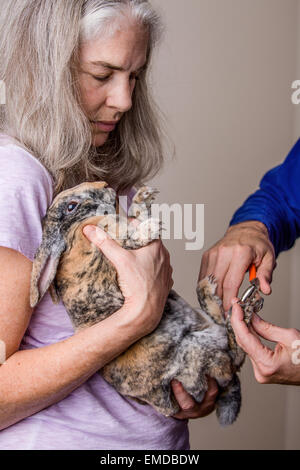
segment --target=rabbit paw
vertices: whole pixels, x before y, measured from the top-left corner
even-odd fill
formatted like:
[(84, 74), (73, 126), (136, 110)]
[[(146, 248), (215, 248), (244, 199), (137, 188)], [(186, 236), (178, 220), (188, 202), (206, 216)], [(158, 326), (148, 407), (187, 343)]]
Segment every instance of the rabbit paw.
[(145, 203), (146, 205), (150, 205), (153, 201), (155, 198), (156, 194), (158, 194), (159, 190), (155, 188), (152, 188), (148, 186), (142, 186), (137, 192), (133, 198), (132, 203), (136, 204), (140, 204)]
[(141, 247), (145, 246), (153, 240), (160, 238), (161, 227), (161, 223), (159, 219), (150, 218), (142, 222), (138, 226), (132, 225), (134, 224), (129, 225), (128, 230), (128, 238), (126, 241), (126, 247), (132, 249)]
[(206, 277), (199, 282), (196, 290), (199, 303), (201, 308), (213, 319), (215, 323), (223, 325), (224, 323), (224, 313), (222, 303), (220, 299), (216, 294), (217, 284), (216, 278), (212, 274), (211, 276)]
[(133, 198), (132, 203), (128, 211), (128, 216), (133, 217), (141, 221), (143, 221), (151, 217), (151, 205), (156, 196), (159, 192), (157, 189), (145, 186), (140, 188)]

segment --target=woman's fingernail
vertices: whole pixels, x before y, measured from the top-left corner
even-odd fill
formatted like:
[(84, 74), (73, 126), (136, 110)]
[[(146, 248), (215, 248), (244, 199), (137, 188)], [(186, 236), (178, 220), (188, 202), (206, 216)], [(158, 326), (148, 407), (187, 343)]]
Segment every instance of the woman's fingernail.
[(95, 235), (96, 231), (96, 227), (94, 226), (86, 226), (85, 228), (84, 226), (83, 232), (85, 236), (91, 237)]
[(96, 227), (96, 237), (98, 241), (102, 241), (108, 238), (108, 236), (107, 232), (106, 232), (100, 228), (98, 227)]

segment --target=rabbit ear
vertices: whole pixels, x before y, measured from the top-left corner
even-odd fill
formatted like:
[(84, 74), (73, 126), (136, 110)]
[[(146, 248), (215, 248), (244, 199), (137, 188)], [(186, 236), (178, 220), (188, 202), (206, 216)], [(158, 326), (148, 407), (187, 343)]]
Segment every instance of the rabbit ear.
[[(30, 303), (31, 307), (35, 307), (36, 305), (42, 298), (49, 288), (55, 277), (61, 254), (65, 250), (66, 245), (60, 234), (56, 233), (49, 237), (49, 232), (43, 239), (41, 244), (35, 256), (31, 275), (30, 298)], [(58, 297), (54, 287), (50, 291), (52, 299), (58, 301)]]
[(54, 304), (58, 304), (60, 302), (60, 298), (58, 293), (54, 284), (55, 281), (53, 281), (50, 286), (49, 289), (49, 293), (51, 297)]

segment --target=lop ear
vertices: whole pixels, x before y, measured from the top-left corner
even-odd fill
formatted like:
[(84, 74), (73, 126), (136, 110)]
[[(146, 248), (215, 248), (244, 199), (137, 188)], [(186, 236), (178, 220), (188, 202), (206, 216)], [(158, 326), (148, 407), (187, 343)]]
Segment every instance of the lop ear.
[(66, 247), (65, 241), (57, 228), (49, 231), (49, 227), (45, 233), (43, 230), (43, 235), (42, 242), (35, 255), (31, 276), (30, 297), (30, 304), (32, 308), (39, 302), (50, 287), (50, 293), (53, 301), (57, 303), (59, 300), (55, 287), (50, 285), (55, 277), (61, 254), (62, 254)]

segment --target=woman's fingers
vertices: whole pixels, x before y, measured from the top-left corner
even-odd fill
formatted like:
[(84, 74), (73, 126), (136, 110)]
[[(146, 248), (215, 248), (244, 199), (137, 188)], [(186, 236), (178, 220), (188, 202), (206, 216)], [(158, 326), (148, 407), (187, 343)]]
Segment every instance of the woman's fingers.
[(203, 400), (200, 404), (195, 401), (193, 397), (186, 392), (181, 383), (175, 380), (172, 381), (171, 384), (174, 395), (180, 407), (181, 407), (181, 411), (174, 415), (173, 417), (179, 419), (194, 419), (206, 416), (214, 411), (216, 399), (219, 391), (216, 381), (210, 377), (207, 377), (208, 389), (205, 395)]
[(192, 411), (194, 408), (196, 403), (192, 396), (187, 393), (180, 382), (174, 379), (173, 381), (172, 379), (172, 386), (175, 397), (180, 407), (183, 411)]
[(174, 283), (172, 276), (172, 268), (170, 264), (170, 255), (160, 239), (154, 240), (145, 246), (134, 250), (128, 250), (123, 248), (102, 229), (93, 225), (87, 225), (83, 230), (83, 234), (109, 259), (116, 269), (118, 277), (118, 285), (124, 297), (124, 306), (127, 306), (133, 322), (136, 326), (138, 332), (144, 336), (152, 331), (156, 328), (162, 316), (168, 295)]
[(91, 225), (88, 225), (83, 228), (83, 232), (86, 237), (103, 252), (104, 255), (114, 264), (120, 263), (120, 256), (126, 256), (126, 250), (125, 250), (103, 230), (99, 227)]

